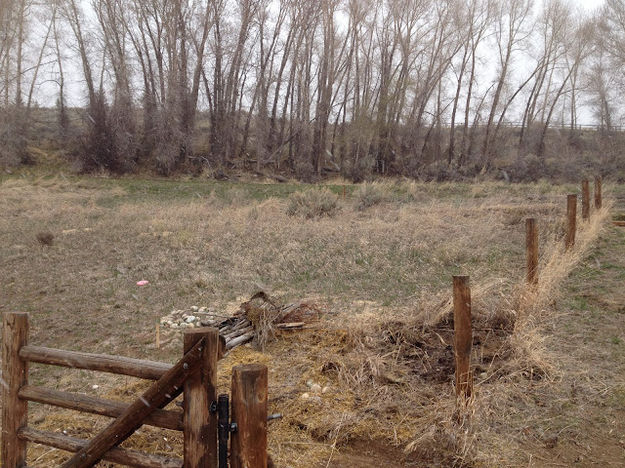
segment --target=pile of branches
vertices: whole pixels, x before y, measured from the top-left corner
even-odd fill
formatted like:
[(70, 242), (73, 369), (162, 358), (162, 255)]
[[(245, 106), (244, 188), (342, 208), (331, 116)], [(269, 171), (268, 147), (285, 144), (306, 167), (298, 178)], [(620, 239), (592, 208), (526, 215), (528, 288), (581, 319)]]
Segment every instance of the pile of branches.
[(201, 320), (202, 325), (218, 328), (227, 351), (256, 339), (257, 344), (262, 348), (273, 338), (276, 330), (292, 330), (303, 329), (308, 323), (319, 318), (322, 313), (315, 305), (299, 302), (282, 305), (263, 291), (258, 291), (247, 301), (242, 303), (238, 311), (231, 317), (227, 318), (208, 313), (208, 317)]

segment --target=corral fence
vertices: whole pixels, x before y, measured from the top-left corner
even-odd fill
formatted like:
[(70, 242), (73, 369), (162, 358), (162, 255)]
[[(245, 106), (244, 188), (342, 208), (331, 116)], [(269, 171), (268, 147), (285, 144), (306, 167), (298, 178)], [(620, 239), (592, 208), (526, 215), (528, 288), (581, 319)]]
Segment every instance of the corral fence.
[[(60, 466), (64, 468), (87, 468), (103, 460), (128, 466), (151, 468), (267, 468), (267, 409), (268, 367), (256, 364), (235, 366), (232, 372), (231, 395), (216, 395), (217, 364), (224, 348), (218, 330), (213, 328), (198, 328), (184, 333), (183, 356), (176, 364), (170, 364), (108, 355), (77, 352), (35, 346), (28, 344), (29, 316), (25, 313), (5, 313), (3, 318), (2, 347), (2, 467), (7, 468), (26, 468), (28, 443), (36, 443), (74, 453), (72, 457)], [(131, 404), (29, 385), (29, 362), (124, 375), (153, 381), (148, 389)], [(28, 426), (28, 402), (34, 402), (114, 418), (112, 422), (90, 440), (39, 430)], [(119, 447), (118, 446), (144, 424), (183, 432), (183, 458), (156, 455)], [(183, 396), (182, 409), (163, 409), (181, 395)]]

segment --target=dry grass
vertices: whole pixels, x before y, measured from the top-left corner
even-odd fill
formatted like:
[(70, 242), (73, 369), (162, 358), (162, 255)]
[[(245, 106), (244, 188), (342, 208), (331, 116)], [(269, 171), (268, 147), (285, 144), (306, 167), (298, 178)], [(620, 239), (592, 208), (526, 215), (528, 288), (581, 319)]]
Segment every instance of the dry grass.
[[(254, 187), (243, 185), (195, 198), (153, 198), (147, 185), (139, 198), (120, 185), (59, 180), (7, 180), (0, 187), (0, 255), (9, 274), (2, 278), (2, 310), (24, 310), (32, 312), (33, 343), (173, 361), (181, 351), (173, 346), (153, 350), (154, 323), (172, 309), (204, 304), (222, 312), (260, 287), (287, 301), (308, 299), (327, 304), (327, 313), (317, 330), (277, 334), (261, 351), (242, 346), (222, 360), (219, 377), (222, 390), (227, 389), (231, 367), (242, 362), (265, 362), (270, 368), (270, 411), (284, 413), (284, 419), (270, 423), (270, 447), (277, 466), (331, 466), (354, 441), (373, 440), (405, 450), (405, 463), (427, 460), (429, 466), (472, 465), (481, 460), (496, 467), (498, 462), (483, 450), (527, 382), (538, 385), (554, 377), (553, 361), (541, 345), (545, 335), (542, 324), (551, 311), (550, 304), (560, 285), (596, 238), (609, 210), (605, 208), (580, 230), (576, 249), (564, 255), (559, 249), (566, 189), (538, 184), (529, 186), (430, 184), (387, 182), (374, 184), (383, 197), (363, 212), (353, 200), (335, 200), (341, 216), (306, 219), (287, 215), (288, 200), (282, 198), (252, 199)], [(476, 399), (461, 413), (453, 400), (450, 301), (452, 274), (471, 274), (476, 335)], [(542, 251), (540, 288), (531, 292), (524, 287), (524, 219), (530, 215), (540, 218)], [(138, 446), (162, 453), (163, 441), (147, 429)], [(57, 381), (62, 371), (36, 368), (33, 377), (39, 385)], [(46, 250), (32, 248), (39, 231), (50, 231), (56, 239)], [(57, 429), (70, 424), (38, 409), (35, 418), (44, 417), (43, 426)], [(82, 374), (59, 387), (92, 393)], [(36, 449), (33, 455), (43, 467), (57, 454)], [(328, 388), (326, 393), (312, 394), (310, 381)], [(140, 278), (151, 281), (146, 289), (134, 286)], [(69, 421), (87, 423), (88, 419), (70, 417)], [(502, 446), (501, 461), (509, 450)], [(120, 382), (113, 378), (110, 389)]]

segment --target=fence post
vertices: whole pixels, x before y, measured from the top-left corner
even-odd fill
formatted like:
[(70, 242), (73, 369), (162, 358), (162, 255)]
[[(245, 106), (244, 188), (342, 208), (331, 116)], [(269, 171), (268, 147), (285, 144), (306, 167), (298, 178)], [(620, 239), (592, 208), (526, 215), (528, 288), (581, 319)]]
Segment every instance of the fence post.
[(577, 203), (577, 195), (573, 194), (567, 195), (567, 228), (565, 241), (565, 245), (567, 250), (573, 247), (575, 243), (576, 225)]
[(471, 395), (473, 382), (470, 367), (472, 344), (471, 305), (471, 296), (468, 276), (453, 276), (453, 283), (454, 326), (454, 350), (456, 369), (456, 392), (458, 396), (464, 396), (467, 400)]
[(184, 384), (183, 427), (184, 431), (184, 468), (214, 468), (217, 463), (217, 414), (211, 414), (211, 407), (216, 401), (216, 388), (219, 335), (218, 330), (213, 328), (200, 328), (184, 332), (184, 353), (188, 352), (200, 339), (205, 338), (205, 345), (202, 351), (202, 357), (198, 364), (198, 370), (188, 377)]
[(589, 181), (586, 179), (582, 181), (582, 220), (588, 220), (590, 216), (590, 200)]
[(267, 468), (267, 405), (268, 383), (268, 371), (266, 366), (255, 364), (234, 366), (232, 376), (232, 420), (237, 426), (236, 431), (232, 434), (231, 443), (231, 453), (230, 464), (231, 468)]
[(599, 175), (598, 177), (595, 177), (594, 186), (594, 199), (595, 209), (597, 209), (598, 210), (602, 208), (602, 179)]
[(27, 425), (27, 416), (28, 404), (26, 400), (22, 400), (17, 396), (21, 387), (26, 385), (28, 381), (28, 362), (21, 359), (19, 353), (21, 347), (27, 345), (29, 328), (28, 313), (4, 313), (2, 340), (2, 374), (0, 382), (2, 389), (2, 466), (6, 468), (20, 468), (26, 465), (26, 442), (18, 437), (18, 430)]
[(532, 218), (528, 218), (526, 221), (526, 248), (527, 270), (527, 282), (532, 285), (536, 285), (538, 282), (538, 234), (536, 219)]

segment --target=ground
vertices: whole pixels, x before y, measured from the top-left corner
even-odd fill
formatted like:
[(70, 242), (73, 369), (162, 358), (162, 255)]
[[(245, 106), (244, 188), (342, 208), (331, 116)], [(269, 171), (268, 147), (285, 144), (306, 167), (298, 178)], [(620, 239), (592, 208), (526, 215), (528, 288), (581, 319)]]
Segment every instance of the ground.
[[(623, 286), (625, 278), (625, 232), (623, 228), (611, 227), (604, 231), (598, 243), (573, 272), (564, 287), (565, 293), (556, 308), (561, 312), (550, 324), (547, 346), (554, 351), (552, 355), (558, 368), (558, 379), (552, 384), (529, 390), (517, 415), (526, 432), (523, 448), (522, 460), (517, 466), (625, 466), (625, 296)], [(535, 412), (536, 405), (541, 409), (540, 413)]]
[[(270, 423), (270, 450), (276, 465), (297, 467), (436, 466), (624, 466), (625, 452), (625, 296), (621, 288), (625, 273), (625, 228), (610, 227), (608, 210), (593, 215), (593, 221), (580, 225), (578, 248), (568, 255), (561, 252), (565, 195), (578, 187), (548, 184), (423, 184), (396, 180), (359, 188), (339, 180), (325, 185), (322, 199), (335, 204), (329, 215), (309, 218), (293, 207), (293, 193), (320, 189), (302, 184), (272, 184), (249, 179), (237, 182), (93, 178), (23, 173), (0, 179), (0, 248), (3, 274), (0, 278), (0, 312), (17, 310), (31, 313), (31, 342), (41, 345), (174, 362), (181, 353), (180, 341), (170, 334), (161, 349), (155, 349), (155, 324), (172, 309), (205, 306), (227, 315), (259, 288), (286, 302), (304, 300), (323, 311), (323, 317), (311, 330), (278, 335), (261, 350), (254, 346), (235, 349), (220, 363), (220, 390), (227, 390), (231, 366), (243, 362), (262, 362), (270, 367), (270, 411), (283, 413), (284, 419)], [(467, 414), (457, 414), (453, 391), (450, 309), (451, 274), (470, 274), (474, 301), (476, 397)], [(132, 398), (143, 385), (133, 380), (33, 365), (30, 384), (123, 399)], [(29, 414), (33, 425), (88, 438), (105, 420), (33, 405)], [(541, 235), (541, 290), (530, 294), (524, 288), (524, 219), (529, 216), (538, 217)], [(165, 454), (180, 449), (178, 435), (143, 429), (126, 444)], [(65, 454), (33, 446), (28, 466), (50, 466)], [(328, 388), (328, 393), (303, 400), (312, 381)], [(606, 185), (606, 202), (621, 195), (622, 187)], [(138, 280), (149, 280), (148, 286), (136, 286)]]

